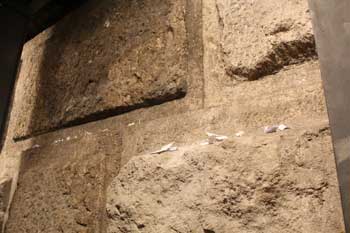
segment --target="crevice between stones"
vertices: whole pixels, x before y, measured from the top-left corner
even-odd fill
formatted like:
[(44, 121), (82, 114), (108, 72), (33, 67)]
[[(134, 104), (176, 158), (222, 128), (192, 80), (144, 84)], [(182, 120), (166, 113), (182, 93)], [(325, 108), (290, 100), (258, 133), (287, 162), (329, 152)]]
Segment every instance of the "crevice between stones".
[(160, 95), (160, 98), (144, 99), (144, 101), (140, 103), (128, 106), (120, 106), (113, 108), (104, 110), (87, 115), (81, 117), (67, 122), (60, 122), (57, 127), (53, 127), (46, 129), (37, 130), (28, 134), (15, 136), (13, 139), (16, 142), (25, 140), (30, 138), (59, 130), (76, 126), (97, 121), (124, 114), (138, 109), (150, 107), (163, 104), (167, 102), (173, 101), (186, 97), (188, 87), (186, 82), (181, 88), (177, 89), (175, 93), (171, 93), (164, 95)]

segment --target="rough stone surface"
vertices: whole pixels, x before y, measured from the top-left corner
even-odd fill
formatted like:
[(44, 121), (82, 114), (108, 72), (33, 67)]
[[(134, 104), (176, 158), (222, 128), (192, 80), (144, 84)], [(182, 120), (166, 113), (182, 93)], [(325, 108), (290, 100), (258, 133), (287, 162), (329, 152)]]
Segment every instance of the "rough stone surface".
[(283, 0), (279, 1), (263, 0), (240, 0), (234, 1), (216, 0), (217, 15), (221, 29), (221, 50), (225, 65), (226, 73), (233, 77), (242, 78), (252, 80), (260, 78), (267, 75), (275, 73), (287, 65), (303, 62), (312, 59), (316, 57), (316, 52), (315, 45), (307, 2), (303, 0)]
[(6, 220), (6, 216), (7, 210), (10, 200), (11, 187), (12, 183), (12, 179), (3, 179), (5, 180), (0, 180), (0, 232), (2, 232), (3, 227)]
[(36, 38), (25, 46), (22, 59), (20, 78), (17, 85), (18, 89), (16, 96), (17, 104), (13, 115), (17, 120), (17, 127), (16, 138), (22, 138), (59, 128), (118, 114), (137, 108), (161, 103), (184, 96), (187, 91), (188, 61), (187, 40), (185, 19), (186, 9), (186, 1), (160, 1), (147, 0), (137, 1), (107, 1), (91, 1), (82, 8)]
[(52, 233), (71, 232), (92, 233), (99, 232), (103, 232), (105, 211), (103, 207), (105, 202), (104, 189), (111, 176), (115, 176), (119, 169), (119, 158), (120, 141), (115, 133), (105, 132), (106, 133), (93, 134), (91, 133), (79, 138), (73, 137), (69, 139), (56, 140), (53, 145), (31, 149), (24, 153), (18, 188), (14, 197), (9, 220), (6, 227), (6, 232), (20, 233), (23, 232), (48, 232)]
[(108, 233), (146, 233), (191, 232), (195, 233), (212, 232), (230, 233), (235, 232), (287, 232), (305, 232), (312, 233), (341, 232), (342, 226), (338, 219), (341, 215), (338, 196), (333, 195), (337, 188), (328, 127), (319, 126), (305, 130), (300, 129), (269, 136), (262, 135), (257, 132), (252, 136), (230, 140), (218, 145), (202, 146), (196, 145), (182, 146), (178, 152), (155, 155), (148, 154), (132, 158), (122, 169), (108, 189), (107, 211), (109, 220)]
[[(25, 147), (33, 148), (23, 154), (25, 158), (11, 212), (7, 233), (69, 232), (152, 233), (174, 232), (191, 233), (229, 233), (236, 232), (259, 233), (329, 233), (343, 233), (340, 202), (327, 117), (318, 63), (307, 60), (315, 58), (313, 39), (309, 22), (306, 1), (260, 1), (188, 0), (186, 4), (204, 15), (196, 14), (196, 20), (185, 20), (187, 32), (187, 47), (196, 46), (195, 50), (189, 49), (188, 69), (196, 73), (195, 81), (186, 78), (187, 90), (196, 89), (192, 97), (188, 95), (183, 98), (98, 121), (45, 134), (23, 142), (9, 143), (6, 155), (15, 155), (14, 151), (20, 151)], [(179, 1), (142, 1), (113, 1), (121, 4), (104, 12), (108, 17), (89, 17), (97, 25), (104, 25), (104, 30), (134, 30), (128, 16), (132, 14), (136, 23), (153, 21), (157, 36), (159, 25), (163, 25), (165, 16), (151, 16), (169, 8), (170, 15), (186, 3)], [(40, 53), (30, 67), (24, 61), (16, 95), (12, 119), (20, 123), (12, 123), (18, 132), (25, 132), (25, 124), (45, 119), (24, 114), (28, 106), (37, 106), (35, 102), (47, 101), (39, 97), (43, 91), (37, 84), (46, 85), (54, 90), (51, 101), (60, 93), (67, 93), (57, 81), (24, 82), (23, 74), (39, 70), (38, 65), (53, 64), (53, 61), (39, 60), (44, 57)], [(52, 75), (67, 70), (64, 76), (70, 77), (69, 65), (76, 48), (81, 49), (81, 43), (68, 44), (60, 61), (63, 67), (47, 73)], [(91, 66), (79, 64), (79, 70), (88, 78), (90, 74), (97, 75), (109, 60), (91, 60)], [(222, 144), (199, 146), (206, 137), (205, 131), (226, 135), (230, 138)], [(103, 38), (92, 41), (89, 48), (114, 48), (115, 38), (101, 31)], [(269, 135), (263, 133), (263, 127), (282, 123), (289, 126), (290, 130)], [(180, 151), (158, 155), (148, 154), (173, 141)], [(67, 89), (74, 89), (72, 98), (84, 100), (85, 92), (69, 85), (81, 78), (66, 81)], [(32, 43), (58, 40), (47, 31)], [(121, 86), (113, 92), (134, 90), (134, 85), (120, 79)], [(135, 57), (126, 52), (120, 56), (121, 64), (131, 64)], [(114, 21), (107, 12), (117, 12), (123, 9), (123, 21)], [(86, 35), (90, 31), (81, 27), (70, 28), (69, 33)], [(176, 17), (174, 31), (182, 31), (182, 13)], [(151, 64), (148, 53), (140, 53), (138, 57), (142, 64)], [(111, 0), (88, 4), (83, 12), (93, 6), (103, 6)], [(93, 97), (86, 99), (86, 106), (98, 107)], [(68, 95), (56, 98), (69, 105)], [(170, 51), (178, 60), (176, 64), (183, 64), (176, 52)], [(239, 130), (246, 133), (239, 139), (235, 135)], [(82, 56), (83, 63), (89, 63), (90, 58)], [(43, 111), (57, 106), (46, 106), (42, 103)], [(104, 90), (96, 87), (95, 97)], [(34, 57), (28, 46), (24, 52)], [(168, 76), (160, 76), (159, 82), (167, 80)], [(48, 120), (37, 124), (47, 127)], [(136, 36), (140, 44), (149, 44)], [(76, 111), (83, 111), (84, 107), (77, 105)], [(137, 12), (130, 9), (145, 6)], [(31, 98), (27, 98), (30, 90), (34, 90)], [(139, 89), (148, 92), (146, 85)], [(164, 100), (161, 94), (154, 99)], [(102, 79), (101, 86), (108, 82)], [(252, 82), (244, 82), (248, 80), (259, 79)], [(112, 87), (115, 81), (108, 81)], [(85, 113), (79, 112), (87, 120)], [(148, 28), (153, 32), (153, 25)], [(132, 59), (127, 63), (124, 59)]]

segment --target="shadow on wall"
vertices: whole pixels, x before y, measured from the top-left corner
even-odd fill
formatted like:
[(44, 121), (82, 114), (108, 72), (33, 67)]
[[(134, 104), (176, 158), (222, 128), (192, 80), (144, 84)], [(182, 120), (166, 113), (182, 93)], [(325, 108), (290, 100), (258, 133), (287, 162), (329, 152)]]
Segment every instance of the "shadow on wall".
[[(50, 36), (43, 44), (34, 44), (34, 51), (38, 50), (38, 55), (29, 54), (35, 68), (26, 68), (25, 85), (37, 88), (29, 91), (21, 86), (23, 93), (33, 98), (23, 105), (31, 111), (29, 128), (17, 134), (17, 139), (22, 139), (57, 129), (118, 114), (141, 107), (149, 106), (185, 96), (187, 89), (188, 62), (185, 17), (185, 0), (174, 1), (168, 0), (139, 0), (135, 1), (123, 0), (92, 0), (51, 29)], [(65, 232), (75, 228), (80, 230), (92, 227), (100, 228), (99, 232), (105, 232), (105, 189), (112, 178), (119, 172), (122, 137), (114, 129), (115, 134), (101, 131), (102, 123), (89, 125), (89, 130), (98, 134), (80, 135), (85, 133), (78, 127), (67, 131), (74, 131), (74, 140), (68, 140), (65, 130), (37, 137), (30, 141), (34, 146), (23, 154), (24, 166), (21, 170), (20, 181), (14, 207), (12, 208), (8, 231), (14, 232), (18, 229)], [(101, 207), (94, 206), (98, 195), (101, 199)], [(28, 224), (17, 224), (20, 218), (25, 219)], [(67, 139), (64, 144), (56, 145), (62, 138)], [(19, 114), (16, 120), (27, 119)], [(55, 227), (52, 231), (44, 226)], [(48, 217), (56, 220), (47, 222)], [(20, 101), (28, 101), (20, 96)], [(62, 229), (64, 225), (68, 230)], [(30, 207), (36, 206), (35, 210)]]
[(36, 97), (32, 106), (32, 114), (27, 132), (21, 132), (14, 138), (18, 140), (54, 130), (109, 117), (142, 107), (154, 105), (185, 96), (187, 89), (186, 77), (187, 72), (186, 57), (186, 31), (184, 21), (184, 13), (181, 7), (174, 7), (169, 0), (115, 1), (109, 0), (99, 1), (95, 0), (89, 2), (81, 8), (67, 17), (51, 29), (50, 37), (45, 41), (44, 49), (38, 74), (30, 74), (37, 76)]

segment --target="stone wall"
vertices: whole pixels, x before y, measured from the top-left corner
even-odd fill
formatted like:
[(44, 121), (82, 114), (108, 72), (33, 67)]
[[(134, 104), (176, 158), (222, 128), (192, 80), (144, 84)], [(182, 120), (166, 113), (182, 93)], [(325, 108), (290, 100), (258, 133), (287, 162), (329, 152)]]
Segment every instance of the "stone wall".
[[(16, 157), (13, 152), (20, 152), (21, 165), (17, 190), (11, 210), (11, 215), (5, 232), (105, 232), (107, 219), (105, 208), (107, 186), (117, 174), (120, 168), (123, 139), (120, 132), (130, 121), (139, 122), (143, 119), (160, 117), (199, 108), (202, 101), (203, 77), (202, 72), (201, 1), (114, 1), (91, 1), (67, 17), (26, 44), (22, 56), (22, 62), (13, 105), (7, 138), (3, 155), (3, 163), (6, 164), (6, 159)], [(139, 109), (147, 113), (128, 112)], [(148, 111), (147, 106), (160, 109)], [(104, 127), (99, 123), (107, 121)]]
[[(336, 174), (325, 104), (307, 2), (303, 0), (267, 0), (255, 1), (191, 0), (167, 1), (135, 0), (93, 0), (25, 45), (22, 60), (22, 65), (17, 85), (5, 147), (0, 157), (0, 177), (14, 177), (13, 187), (18, 186), (12, 203), (5, 233), (70, 232), (99, 233), (146, 233), (193, 232), (197, 233), (266, 232), (291, 232), (313, 233), (344, 232)], [(229, 136), (227, 141), (203, 146), (207, 131)], [(263, 133), (262, 127), (281, 123), (288, 125), (291, 129), (269, 135)], [(176, 152), (154, 155), (150, 153), (173, 141), (178, 148)], [(242, 137), (235, 136), (238, 131), (245, 131)], [(16, 168), (20, 157), (21, 169)]]

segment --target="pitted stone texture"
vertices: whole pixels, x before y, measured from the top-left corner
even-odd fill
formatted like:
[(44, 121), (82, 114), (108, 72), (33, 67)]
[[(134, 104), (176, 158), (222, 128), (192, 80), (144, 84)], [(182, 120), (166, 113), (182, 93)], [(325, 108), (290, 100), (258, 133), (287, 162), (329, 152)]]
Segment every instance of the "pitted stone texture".
[(109, 220), (108, 233), (150, 233), (189, 232), (196, 233), (211, 232), (230, 233), (234, 232), (261, 233), (292, 233), (296, 232), (311, 233), (342, 232), (341, 211), (339, 204), (339, 195), (334, 195), (337, 191), (337, 186), (333, 158), (330, 143), (329, 131), (321, 127), (308, 130), (297, 130), (271, 135), (256, 134), (233, 140), (229, 140), (220, 145), (198, 146), (200, 145), (180, 146), (177, 152), (154, 155), (145, 155), (132, 158), (121, 170), (108, 189), (107, 194), (107, 212)]
[(303, 62), (316, 57), (316, 51), (307, 1), (303, 0), (283, 0), (279, 1), (269, 0), (238, 0), (232, 1), (220, 0), (216, 0), (216, 4), (219, 23), (221, 28), (221, 51), (225, 64), (227, 74), (234, 77), (245, 78), (251, 80), (257, 79), (266, 75), (273, 74), (287, 65)]
[(22, 58), (22, 66), (16, 94), (14, 116), (17, 120), (16, 138), (23, 138), (62, 127), (86, 122), (118, 114), (141, 107), (157, 104), (185, 96), (187, 89), (187, 78), (188, 72), (186, 27), (185, 23), (186, 5), (185, 0), (175, 1), (166, 0), (116, 1), (112, 0), (100, 1), (89, 1), (89, 3), (69, 16), (52, 28), (43, 33), (25, 46)]
[(6, 214), (8, 207), (10, 199), (11, 191), (12, 179), (2, 179), (4, 180), (0, 180), (0, 231), (1, 233), (6, 219)]
[(105, 188), (110, 176), (115, 176), (119, 169), (120, 153), (120, 137), (115, 133), (110, 132), (100, 133), (91, 132), (83, 136), (55, 140), (55, 144), (32, 149), (24, 153), (18, 187), (15, 193), (5, 233), (30, 233), (45, 232), (56, 233), (67, 232), (92, 233), (103, 232), (105, 217), (104, 205), (105, 201)]

